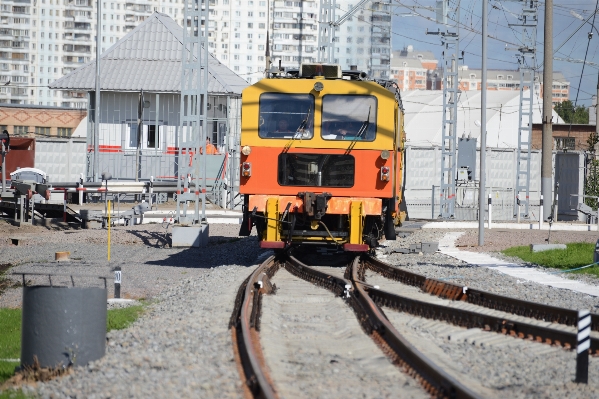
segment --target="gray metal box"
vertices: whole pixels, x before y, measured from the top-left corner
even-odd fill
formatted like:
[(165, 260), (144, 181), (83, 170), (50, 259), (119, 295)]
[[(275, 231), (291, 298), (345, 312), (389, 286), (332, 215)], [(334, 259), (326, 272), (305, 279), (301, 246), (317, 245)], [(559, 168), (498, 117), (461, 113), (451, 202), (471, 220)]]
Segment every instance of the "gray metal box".
[(424, 242), (422, 243), (421, 244), (421, 249), (423, 253), (428, 254), (438, 251), (438, 246), (439, 246), (438, 242), (427, 242), (429, 243)]
[(476, 166), (476, 152), (477, 140), (472, 138), (458, 138), (458, 147), (457, 166), (458, 170), (461, 168), (468, 168), (468, 180), (475, 180)]
[(209, 225), (205, 224), (206, 225), (182, 226), (174, 226), (172, 232), (172, 247), (203, 247), (207, 246), (209, 235)]

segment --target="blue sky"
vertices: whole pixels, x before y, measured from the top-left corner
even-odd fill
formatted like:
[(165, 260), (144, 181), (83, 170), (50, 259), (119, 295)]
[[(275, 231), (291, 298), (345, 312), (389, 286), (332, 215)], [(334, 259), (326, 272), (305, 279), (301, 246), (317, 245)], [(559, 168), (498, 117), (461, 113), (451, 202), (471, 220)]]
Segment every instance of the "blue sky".
[[(441, 61), (443, 48), (439, 36), (427, 35), (426, 30), (433, 31), (444, 30), (444, 26), (435, 23), (435, 12), (431, 10), (437, 3), (433, 0), (394, 0), (392, 4), (393, 22), (392, 33), (392, 47), (396, 50), (412, 44), (415, 49), (432, 51)], [(488, 58), (487, 65), (489, 69), (518, 69), (516, 50), (505, 50), (521, 45), (522, 36), (518, 28), (512, 28), (507, 25), (519, 22), (514, 14), (519, 14), (522, 8), (522, 1), (501, 1), (489, 0), (488, 49)], [(481, 33), (482, 19), (482, 0), (460, 0), (460, 49), (465, 51), (464, 64), (473, 69), (481, 67), (482, 37)], [(586, 19), (594, 11), (599, 0), (554, 0), (554, 50), (584, 23), (576, 15)], [(574, 102), (579, 88), (577, 105), (590, 105), (592, 95), (596, 94), (599, 74), (599, 66), (585, 64), (583, 73), (583, 62), (578, 62), (554, 60), (554, 71), (562, 72), (571, 85), (570, 100)], [(553, 57), (582, 61), (586, 58), (587, 62), (599, 64), (599, 34), (591, 25), (593, 16)], [(537, 32), (537, 64), (542, 64), (543, 58), (545, 1), (539, 1), (538, 15), (539, 21)], [(596, 16), (594, 25), (599, 31), (599, 15)], [(589, 43), (588, 35), (591, 30), (595, 33)], [(451, 26), (450, 31), (456, 31)], [(417, 14), (408, 16), (400, 15)]]

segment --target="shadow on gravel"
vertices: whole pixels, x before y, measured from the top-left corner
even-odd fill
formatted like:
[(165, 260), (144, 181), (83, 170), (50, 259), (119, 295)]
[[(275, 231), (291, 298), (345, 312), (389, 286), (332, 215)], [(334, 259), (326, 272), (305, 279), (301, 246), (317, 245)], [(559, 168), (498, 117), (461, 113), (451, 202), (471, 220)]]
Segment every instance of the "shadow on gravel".
[(165, 238), (165, 232), (161, 232), (144, 230), (131, 230), (127, 233), (134, 235), (142, 241), (144, 245), (156, 248), (169, 247), (172, 245), (172, 241), (168, 235), (168, 233)]
[(236, 238), (221, 236), (212, 236), (207, 247), (203, 248), (171, 248), (167, 247), (163, 250), (171, 253), (165, 259), (152, 261), (147, 261), (146, 264), (162, 266), (193, 268), (208, 268), (228, 265), (253, 266), (259, 254), (265, 251), (259, 247), (258, 239), (254, 236), (250, 237), (242, 237)]

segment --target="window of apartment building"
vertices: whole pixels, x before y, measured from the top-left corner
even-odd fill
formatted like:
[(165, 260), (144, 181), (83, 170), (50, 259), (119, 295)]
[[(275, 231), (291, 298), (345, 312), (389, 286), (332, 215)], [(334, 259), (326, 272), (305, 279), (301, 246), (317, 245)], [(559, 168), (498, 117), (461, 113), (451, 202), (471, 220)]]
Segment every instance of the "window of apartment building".
[(221, 48), (226, 49), (228, 48), (228, 44), (224, 43), (222, 45), (221, 43)]
[(507, 79), (511, 80), (512, 78), (513, 80), (513, 75), (507, 75)]
[(238, 72), (239, 70), (239, 66), (234, 66), (234, 71)]
[(253, 17), (253, 11), (248, 11), (248, 17)]
[(253, 23), (248, 23), (248, 27), (249, 29), (253, 29)]
[(470, 82), (470, 87), (472, 88), (476, 88), (477, 84), (474, 82)]
[(235, 22), (235, 28), (240, 28), (241, 26), (240, 27), (240, 22)]
[(236, 16), (240, 17), (241, 15), (241, 11), (236, 11), (235, 14)]
[(266, 17), (266, 13), (264, 12), (259, 12), (259, 16), (260, 18), (264, 18)]
[(476, 77), (476, 75), (475, 74), (471, 74), (469, 75), (470, 79), (475, 79)]
[(228, 58), (226, 54), (223, 54), (221, 57), (222, 60), (227, 60)]
[(235, 54), (234, 56), (234, 60), (239, 60), (239, 55)]
[(50, 134), (50, 127), (42, 127), (36, 126), (35, 129), (35, 134), (38, 135), (42, 135), (49, 136)]
[(265, 23), (259, 23), (259, 29), (265, 29)]
[(248, 44), (247, 47), (248, 50), (252, 50), (253, 47), (252, 44)]
[(502, 79), (505, 77), (502, 75), (497, 75), (497, 79)]
[(60, 137), (71, 137), (72, 133), (72, 128), (58, 127), (57, 130), (57, 136)]
[(247, 58), (248, 61), (251, 61), (252, 60), (252, 56), (250, 55), (248, 55)]
[(248, 39), (252, 39), (253, 38), (253, 34), (252, 33), (248, 33)]
[(266, 6), (266, 1), (259, 1), (259, 6), (264, 7), (262, 6)]
[(240, 33), (235, 33), (235, 38), (240, 38)]
[(240, 49), (240, 44), (234, 44), (234, 48), (236, 49)]
[(28, 126), (17, 126), (15, 125), (13, 129), (13, 134), (16, 135), (24, 135), (28, 133)]

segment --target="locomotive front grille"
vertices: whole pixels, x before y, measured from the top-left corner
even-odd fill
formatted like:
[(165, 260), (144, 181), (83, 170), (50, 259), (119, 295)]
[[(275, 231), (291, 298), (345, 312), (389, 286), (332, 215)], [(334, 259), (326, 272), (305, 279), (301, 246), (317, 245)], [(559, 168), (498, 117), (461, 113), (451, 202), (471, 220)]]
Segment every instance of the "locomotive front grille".
[(278, 160), (278, 183), (283, 186), (305, 186), (328, 187), (353, 187), (355, 178), (355, 158), (351, 155), (284, 153), (279, 155)]

